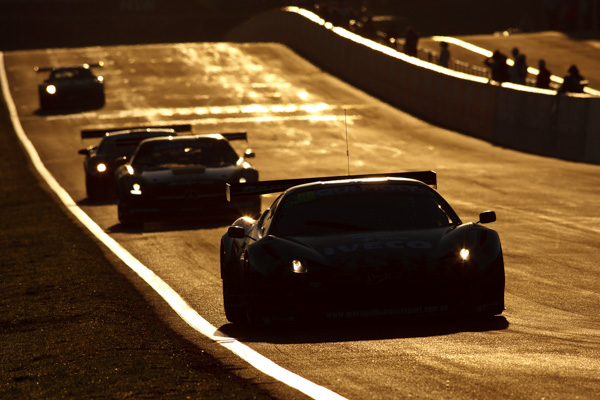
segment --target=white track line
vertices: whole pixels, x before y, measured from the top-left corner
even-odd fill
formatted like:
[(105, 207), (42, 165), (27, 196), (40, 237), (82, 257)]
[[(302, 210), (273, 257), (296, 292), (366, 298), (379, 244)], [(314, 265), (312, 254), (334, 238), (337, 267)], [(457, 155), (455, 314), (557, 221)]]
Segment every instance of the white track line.
[(200, 333), (225, 347), (262, 372), (314, 399), (346, 399), (331, 390), (314, 383), (281, 367), (252, 349), (233, 338), (223, 335), (184, 301), (182, 297), (165, 282), (152, 271), (145, 266), (105, 232), (81, 209), (77, 205), (67, 192), (59, 184), (45, 167), (33, 145), (26, 135), (19, 118), (14, 101), (10, 93), (4, 62), (4, 54), (0, 51), (0, 84), (10, 115), (15, 132), (25, 149), (37, 171), (73, 215), (99, 240), (124, 262), (155, 290), (186, 323)]

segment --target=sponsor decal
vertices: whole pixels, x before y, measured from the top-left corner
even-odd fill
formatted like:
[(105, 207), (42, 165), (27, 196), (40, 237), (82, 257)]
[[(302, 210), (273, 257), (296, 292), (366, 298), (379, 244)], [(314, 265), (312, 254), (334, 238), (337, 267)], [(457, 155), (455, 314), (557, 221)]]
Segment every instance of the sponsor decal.
[(378, 285), (386, 281), (391, 280), (400, 280), (405, 276), (401, 273), (396, 272), (398, 273), (390, 273), (372, 274), (368, 275), (365, 281), (366, 284), (371, 286)]

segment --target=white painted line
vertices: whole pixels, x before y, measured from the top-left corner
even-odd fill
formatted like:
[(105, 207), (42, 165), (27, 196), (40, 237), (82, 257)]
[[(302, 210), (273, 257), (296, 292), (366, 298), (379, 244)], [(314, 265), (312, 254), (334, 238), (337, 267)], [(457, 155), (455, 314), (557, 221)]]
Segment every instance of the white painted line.
[(184, 301), (182, 297), (165, 282), (152, 271), (145, 266), (105, 232), (82, 210), (78, 206), (66, 191), (55, 179), (45, 167), (33, 145), (26, 135), (19, 118), (14, 101), (10, 93), (4, 62), (4, 54), (0, 51), (0, 84), (2, 88), (2, 92), (8, 108), (13, 126), (17, 136), (23, 145), (35, 168), (41, 176), (69, 210), (90, 232), (122, 260), (158, 293), (184, 321), (197, 331), (225, 347), (262, 372), (314, 399), (346, 399), (327, 388), (318, 385), (285, 369), (233, 338), (217, 334), (218, 330), (202, 317)]

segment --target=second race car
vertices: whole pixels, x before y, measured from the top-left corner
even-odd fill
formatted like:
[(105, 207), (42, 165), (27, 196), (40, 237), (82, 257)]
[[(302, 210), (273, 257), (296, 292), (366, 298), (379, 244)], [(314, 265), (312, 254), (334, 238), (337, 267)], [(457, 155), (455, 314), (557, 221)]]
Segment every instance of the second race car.
[(231, 140), (247, 140), (247, 132), (233, 133), (190, 135), (147, 139), (140, 143), (130, 162), (119, 167), (116, 173), (118, 216), (122, 224), (133, 224), (160, 219), (232, 213), (256, 216), (261, 212), (261, 195), (242, 196), (235, 202), (226, 202), (224, 194), (225, 183), (254, 182), (259, 180), (259, 174), (247, 160), (256, 156), (249, 148), (240, 158), (229, 142)]
[(283, 192), (259, 219), (243, 218), (236, 220), (222, 237), (220, 258), (225, 314), (230, 322), (258, 325), (311, 319), (336, 320), (464, 314), (491, 316), (503, 313), (505, 276), (501, 244), (497, 232), (481, 225), (496, 220), (494, 211), (482, 212), (478, 223), (464, 223), (439, 193), (431, 187), (436, 185), (437, 179), (434, 171), (285, 180), (229, 185), (229, 196)]

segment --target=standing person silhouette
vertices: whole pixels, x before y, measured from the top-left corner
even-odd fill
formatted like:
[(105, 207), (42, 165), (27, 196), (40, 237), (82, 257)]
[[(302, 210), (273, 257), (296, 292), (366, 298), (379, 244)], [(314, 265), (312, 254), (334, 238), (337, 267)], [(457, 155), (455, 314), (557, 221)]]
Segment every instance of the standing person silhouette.
[(563, 82), (561, 86), (558, 91), (558, 93), (568, 93), (566, 92), (575, 93), (582, 93), (585, 86), (587, 82), (580, 73), (576, 65), (571, 65), (568, 70), (568, 74), (563, 78)]
[(508, 58), (502, 53), (499, 50), (495, 50), (491, 58), (487, 58), (483, 63), (490, 68), (491, 72), (491, 80), (501, 83), (509, 80), (508, 67), (506, 62)]
[(539, 72), (536, 79), (536, 87), (546, 89), (550, 89), (550, 83), (551, 73), (546, 67), (546, 65), (545, 60), (541, 59), (538, 62)]
[(404, 46), (404, 53), (413, 57), (417, 56), (418, 42), (420, 36), (418, 32), (411, 26), (409, 26), (406, 31), (405, 41)]
[(443, 42), (440, 42), (440, 49), (441, 47), (438, 63), (441, 66), (448, 68), (450, 58), (450, 54), (449, 49), (448, 50), (449, 44), (446, 42), (441, 41)]

